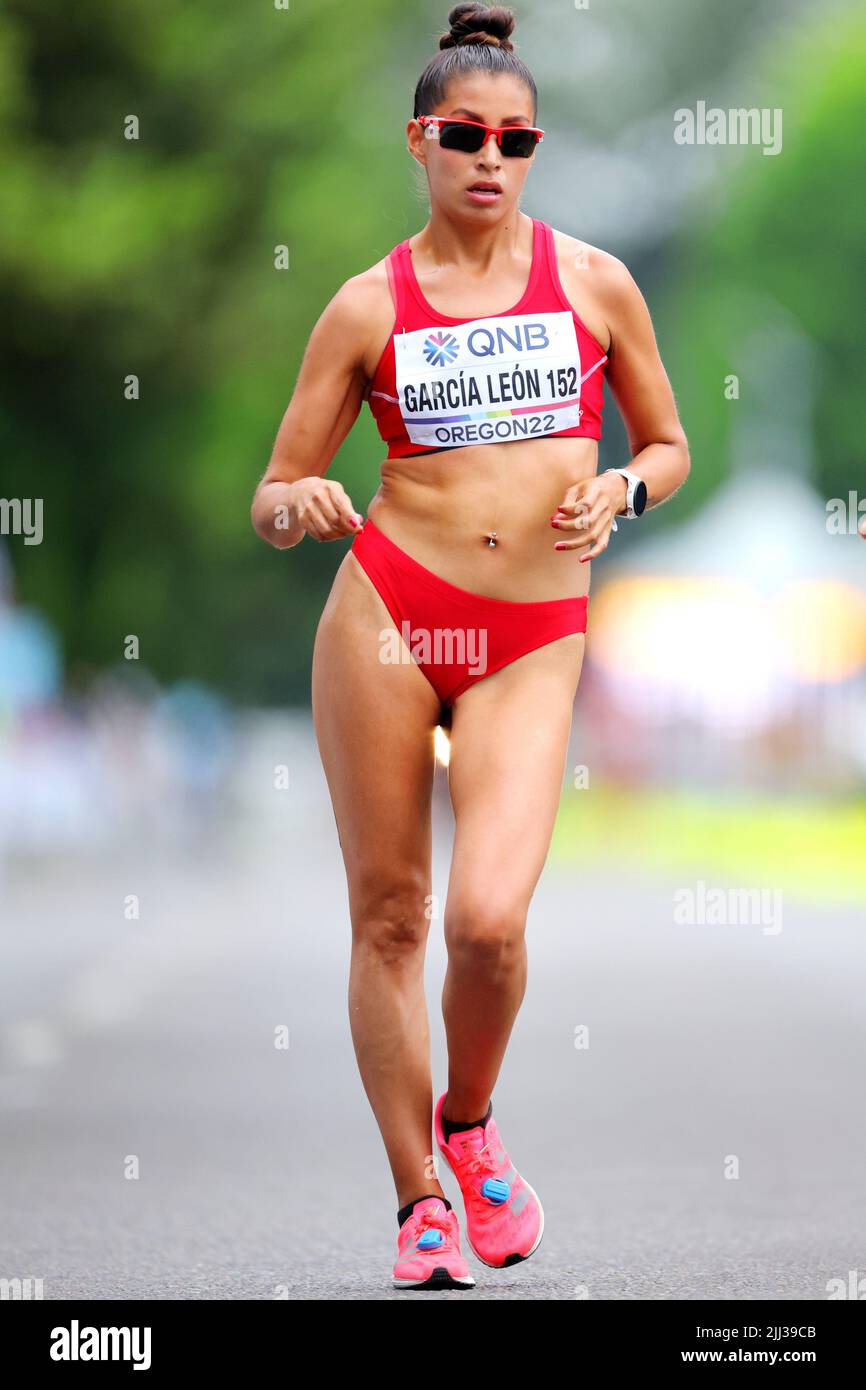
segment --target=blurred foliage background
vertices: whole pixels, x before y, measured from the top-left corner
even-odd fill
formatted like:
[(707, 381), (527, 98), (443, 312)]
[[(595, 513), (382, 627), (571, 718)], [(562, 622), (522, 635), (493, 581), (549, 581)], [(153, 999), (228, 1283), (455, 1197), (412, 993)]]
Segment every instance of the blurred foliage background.
[[(31, 547), (7, 540), (17, 596), (45, 613), (59, 632), (72, 687), (119, 658), (126, 633), (140, 635), (143, 660), (160, 681), (195, 677), (237, 698), (262, 704), (307, 701), (313, 632), (344, 544), (273, 552), (250, 529), (249, 506), (316, 318), (341, 284), (424, 224), (428, 206), (404, 144), (414, 85), (444, 26), (449, 6), (402, 0), (241, 5), (222, 0), (55, 6), (11, 0), (0, 15), (0, 310), (4, 324), (2, 398), (3, 495), (44, 497), (45, 544)], [(846, 495), (862, 458), (860, 412), (866, 366), (859, 342), (864, 298), (866, 14), (854, 4), (640, 2), (589, 6), (528, 0), (517, 6), (517, 43), (540, 88), (539, 121), (549, 132), (524, 196), (524, 209), (625, 259), (649, 302), (693, 452), (691, 485), (652, 521), (674, 527), (711, 496), (731, 466), (731, 419), (721, 381), (741, 366), (746, 342), (760, 363), (760, 329), (770, 311), (791, 316), (815, 346), (815, 407), (804, 414), (812, 483), (823, 496)], [(767, 157), (756, 147), (682, 147), (673, 141), (673, 112), (697, 103), (784, 110), (784, 153)], [(377, 485), (380, 445), (365, 411), (331, 467), (363, 510)], [(610, 402), (603, 465), (627, 461), (624, 435)], [(140, 379), (140, 400), (124, 398), (129, 374)], [(288, 246), (289, 268), (275, 268), (275, 247)], [(130, 115), (141, 123), (138, 140), (123, 135)]]

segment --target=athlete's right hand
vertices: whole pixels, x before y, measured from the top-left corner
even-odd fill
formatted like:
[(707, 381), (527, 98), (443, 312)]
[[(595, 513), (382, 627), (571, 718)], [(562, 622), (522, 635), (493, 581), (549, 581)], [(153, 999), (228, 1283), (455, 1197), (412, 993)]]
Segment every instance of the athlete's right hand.
[(347, 535), (357, 534), (363, 526), (363, 517), (354, 510), (350, 499), (342, 486), (337, 480), (314, 476), (297, 480), (291, 484), (293, 506), (298, 524), (315, 539), (319, 541), (337, 540)]

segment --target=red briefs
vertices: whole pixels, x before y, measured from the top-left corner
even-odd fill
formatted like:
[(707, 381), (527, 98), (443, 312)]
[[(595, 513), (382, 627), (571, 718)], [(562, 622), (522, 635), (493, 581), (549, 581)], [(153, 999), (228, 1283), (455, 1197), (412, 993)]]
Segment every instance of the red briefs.
[[(586, 631), (588, 598), (584, 596), (536, 602), (515, 602), (478, 595), (453, 585), (418, 563), (368, 520), (350, 548), (384, 602), (396, 628), (395, 647), (403, 643), (444, 704), (449, 705), (476, 682), (526, 654), (564, 636)], [(381, 660), (406, 660), (405, 650), (383, 649)]]

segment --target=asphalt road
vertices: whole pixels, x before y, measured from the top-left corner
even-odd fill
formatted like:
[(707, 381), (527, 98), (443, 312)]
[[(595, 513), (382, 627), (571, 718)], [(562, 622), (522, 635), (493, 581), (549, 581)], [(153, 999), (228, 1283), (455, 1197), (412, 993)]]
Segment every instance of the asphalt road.
[[(863, 1100), (864, 922), (857, 912), (786, 901), (783, 931), (769, 936), (758, 926), (679, 927), (672, 918), (673, 882), (547, 869), (530, 914), (530, 983), (494, 1103), (511, 1154), (545, 1203), (546, 1233), (535, 1258), (501, 1273), (470, 1261), (478, 1283), (472, 1294), (395, 1293), (389, 1288), (397, 1221), (387, 1167), (354, 1065), (345, 1007), (348, 938), (344, 887), (335, 830), (312, 748), (298, 748), (292, 797), (256, 818), (247, 815), (196, 849), (145, 844), (97, 858), (9, 868), (4, 894), (0, 1040), (1, 1276), (42, 1278), (45, 1298), (290, 1299), (825, 1299), (828, 1280), (866, 1272), (866, 1129)], [(434, 925), (427, 970), (437, 1085), (444, 1076), (439, 994), (444, 965), (441, 931)], [(444, 893), (450, 821), (439, 785), (435, 888)], [(141, 899), (138, 921), (123, 917), (128, 894)], [(274, 1029), (288, 1027), (289, 1049), (274, 1048)], [(575, 1048), (575, 1029), (588, 1027), (589, 1047)], [(734, 1155), (740, 1176), (725, 1177)], [(124, 1176), (133, 1155), (139, 1176)]]

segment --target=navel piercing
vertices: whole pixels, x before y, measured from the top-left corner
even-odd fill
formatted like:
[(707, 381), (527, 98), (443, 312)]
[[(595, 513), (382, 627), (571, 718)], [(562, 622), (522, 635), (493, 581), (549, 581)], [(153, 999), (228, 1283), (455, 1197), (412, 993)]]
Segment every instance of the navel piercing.
[(488, 546), (491, 548), (495, 547), (497, 543), (497, 534), (494, 530), (487, 534), (488, 541)]

